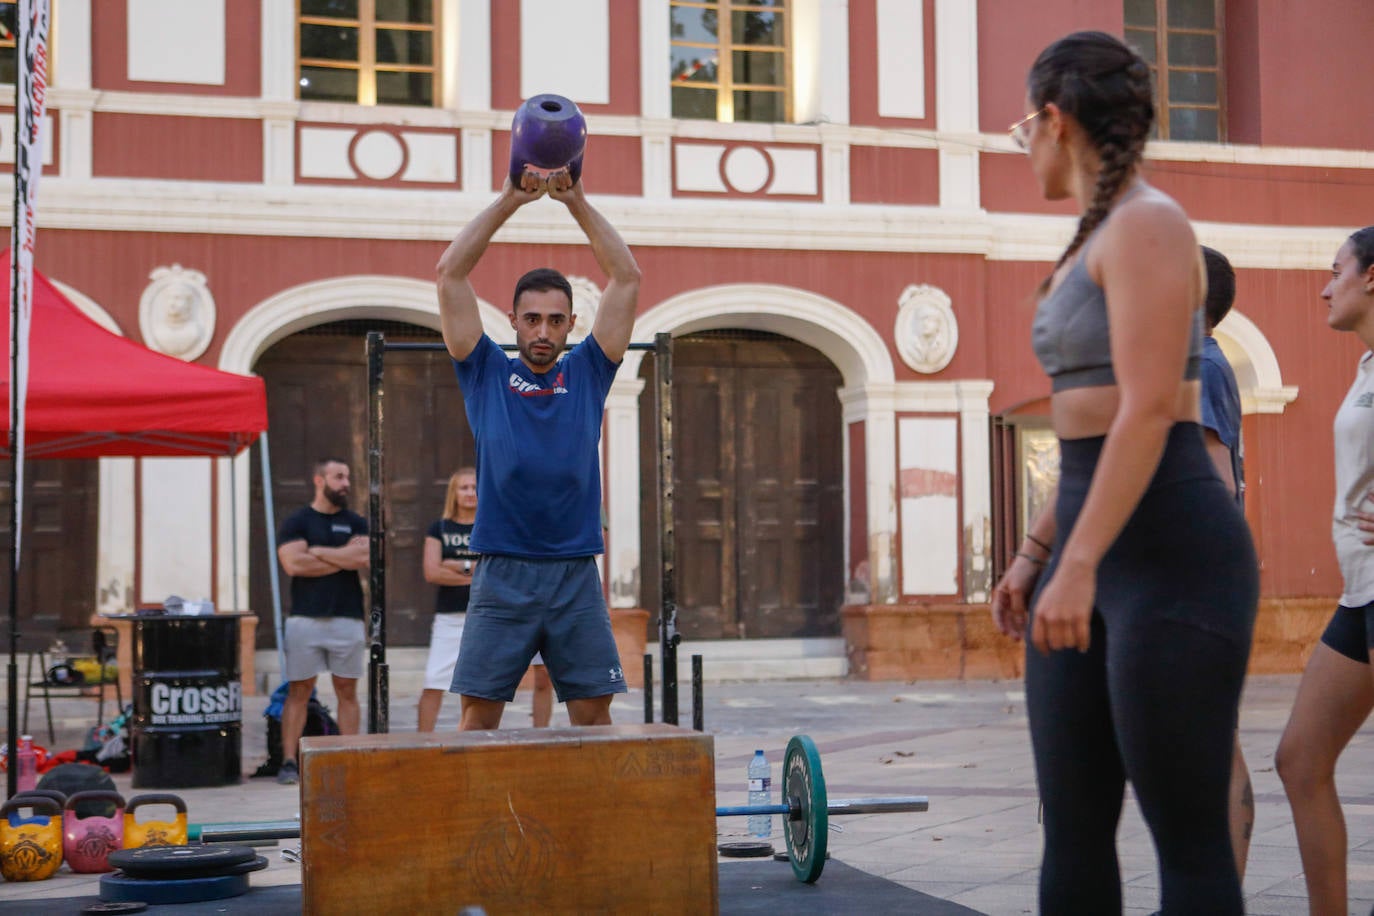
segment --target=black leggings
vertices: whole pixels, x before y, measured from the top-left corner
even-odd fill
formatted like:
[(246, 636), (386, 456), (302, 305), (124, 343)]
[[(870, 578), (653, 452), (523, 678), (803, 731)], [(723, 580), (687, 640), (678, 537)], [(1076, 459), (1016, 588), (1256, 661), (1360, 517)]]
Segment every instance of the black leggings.
[[(1246, 522), (1214, 470), (1197, 424), (1176, 424), (1147, 492), (1099, 567), (1090, 652), (1055, 651), (1047, 657), (1027, 644), (1026, 684), (1029, 720), (1044, 818), (1045, 848), (1040, 884), (1041, 913), (1120, 913), (1121, 893), (1115, 838), (1126, 778), (1130, 780), (1155, 843), (1160, 864), (1163, 914), (1242, 914), (1242, 896), (1228, 830), (1227, 807), (1234, 732), (1258, 597), (1257, 561)], [(1080, 511), (1103, 444), (1100, 438), (1062, 441), (1055, 558), (1059, 555)], [(1042, 578), (1041, 587), (1055, 574), (1053, 560)]]

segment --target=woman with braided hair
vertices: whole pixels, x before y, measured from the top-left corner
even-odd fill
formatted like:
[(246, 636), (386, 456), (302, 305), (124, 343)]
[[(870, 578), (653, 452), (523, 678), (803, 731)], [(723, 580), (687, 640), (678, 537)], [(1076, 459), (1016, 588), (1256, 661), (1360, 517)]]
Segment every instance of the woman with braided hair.
[(1212, 465), (1199, 424), (1199, 365), (1206, 280), (1197, 240), (1179, 204), (1144, 181), (1139, 167), (1154, 115), (1149, 69), (1139, 55), (1111, 35), (1079, 31), (1043, 50), (1028, 75), (1027, 116), (1012, 127), (1012, 138), (1025, 150), (1044, 198), (1077, 200), (1081, 211), (1077, 232), (1042, 285), (1031, 337), (1038, 357), (1052, 381), (1051, 420), (1060, 443), (1061, 477), (1053, 509), (1035, 520), (994, 597), (994, 616), (1005, 632), (1028, 632), (1026, 679), (1028, 714), (1044, 820), (1045, 845), (1040, 882), (1042, 913), (1120, 913), (1122, 902), (1115, 838), (1126, 780), (1130, 780), (1158, 852), (1162, 913), (1243, 913), (1241, 889), (1228, 831), (1227, 808), (1233, 734), (1258, 597), (1257, 563), (1245, 519)]

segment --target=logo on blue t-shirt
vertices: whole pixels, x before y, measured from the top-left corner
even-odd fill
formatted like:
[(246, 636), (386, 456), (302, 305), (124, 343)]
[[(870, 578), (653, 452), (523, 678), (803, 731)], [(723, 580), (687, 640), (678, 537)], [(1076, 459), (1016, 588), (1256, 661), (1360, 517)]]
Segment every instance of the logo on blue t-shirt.
[(521, 377), (518, 373), (512, 372), (509, 378), (509, 388), (523, 397), (529, 397), (562, 394), (567, 394), (569, 390), (565, 387), (563, 372), (559, 371), (556, 376), (552, 387), (546, 388), (540, 386)]

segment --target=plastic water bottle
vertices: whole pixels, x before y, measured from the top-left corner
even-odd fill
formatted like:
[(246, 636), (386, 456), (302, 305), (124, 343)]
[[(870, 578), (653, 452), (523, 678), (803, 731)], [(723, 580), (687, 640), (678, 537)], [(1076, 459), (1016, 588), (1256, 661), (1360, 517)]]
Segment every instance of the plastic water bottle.
[(37, 761), (31, 735), (22, 735), (16, 750), (17, 766), (17, 791), (26, 791), (35, 789), (37, 780)]
[[(764, 754), (764, 750), (758, 749), (748, 765), (748, 805), (771, 805), (771, 766)], [(757, 838), (767, 838), (771, 836), (772, 822), (772, 814), (755, 814), (748, 817), (748, 830), (750, 835)]]

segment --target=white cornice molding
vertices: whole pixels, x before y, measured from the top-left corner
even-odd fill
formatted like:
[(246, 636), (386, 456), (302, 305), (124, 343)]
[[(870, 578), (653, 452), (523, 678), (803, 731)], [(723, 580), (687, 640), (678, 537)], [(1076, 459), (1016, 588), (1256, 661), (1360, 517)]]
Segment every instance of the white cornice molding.
[[(78, 230), (259, 235), (270, 237), (382, 238), (445, 242), (490, 203), (492, 194), (391, 189), (244, 185), (103, 178), (75, 181), (53, 176), (44, 179), (40, 199), (42, 227)], [(978, 210), (947, 211), (932, 207), (774, 203), (739, 200), (654, 200), (606, 195), (595, 202), (633, 246), (971, 254), (998, 260), (1053, 262), (1074, 230), (1071, 217), (986, 213)], [(1223, 250), (1237, 267), (1269, 269), (1325, 269), (1350, 227), (1288, 227), (1197, 223), (1200, 241)], [(540, 202), (518, 211), (496, 237), (499, 243), (584, 245), (585, 236), (554, 202)], [(9, 192), (11, 178), (0, 175), (0, 193)], [(7, 225), (8, 213), (0, 217), (0, 226)]]

